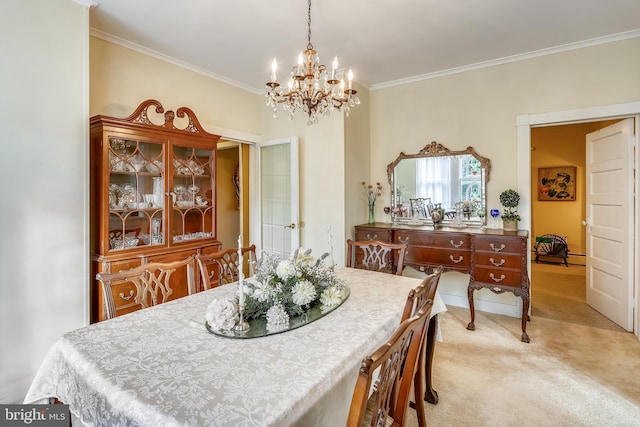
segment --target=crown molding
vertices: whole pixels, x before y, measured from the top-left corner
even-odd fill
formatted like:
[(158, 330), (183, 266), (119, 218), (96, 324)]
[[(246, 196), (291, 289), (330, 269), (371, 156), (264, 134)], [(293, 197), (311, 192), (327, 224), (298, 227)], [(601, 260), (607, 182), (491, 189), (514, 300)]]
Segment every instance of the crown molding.
[(99, 4), (98, 2), (91, 0), (70, 0), (78, 4), (85, 6), (89, 8), (98, 6)]
[(216, 74), (204, 69), (183, 61), (131, 42), (94, 28), (90, 28), (90, 35), (112, 43), (164, 61), (180, 67), (206, 76), (255, 94), (264, 94), (264, 90), (255, 88), (228, 78)]
[(568, 44), (553, 47), (491, 60), (476, 63), (435, 72), (378, 84), (371, 85), (370, 90), (376, 90), (436, 78), (480, 69), (533, 58), (589, 47), (633, 38), (640, 37), (640, 29), (630, 31)]

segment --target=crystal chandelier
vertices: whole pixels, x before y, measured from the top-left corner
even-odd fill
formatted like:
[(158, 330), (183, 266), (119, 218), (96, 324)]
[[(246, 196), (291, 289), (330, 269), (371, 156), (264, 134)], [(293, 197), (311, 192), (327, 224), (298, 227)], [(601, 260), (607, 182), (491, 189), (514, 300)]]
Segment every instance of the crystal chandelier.
[(275, 58), (272, 63), (271, 81), (266, 84), (266, 105), (273, 108), (273, 115), (276, 116), (279, 103), (289, 114), (291, 120), (299, 108), (308, 115), (308, 125), (318, 124), (318, 115), (329, 116), (332, 110), (344, 111), (348, 117), (350, 108), (360, 103), (356, 90), (352, 89), (353, 72), (350, 68), (347, 74), (348, 85), (345, 89), (344, 79), (337, 80), (338, 58), (334, 57), (331, 73), (327, 71), (325, 65), (321, 65), (316, 51), (311, 43), (311, 0), (308, 0), (308, 42), (306, 50), (298, 55), (298, 64), (292, 68), (286, 91), (276, 82), (277, 62)]

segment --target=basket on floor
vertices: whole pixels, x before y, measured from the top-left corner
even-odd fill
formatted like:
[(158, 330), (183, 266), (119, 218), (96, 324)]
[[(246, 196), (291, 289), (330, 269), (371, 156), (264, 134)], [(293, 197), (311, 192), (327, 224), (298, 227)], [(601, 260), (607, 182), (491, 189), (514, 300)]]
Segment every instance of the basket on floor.
[(541, 236), (537, 236), (535, 248), (536, 255), (535, 262), (539, 263), (539, 257), (543, 256), (561, 258), (564, 260), (564, 264), (568, 267), (568, 257), (569, 251), (565, 236), (561, 236), (553, 234), (546, 234)]

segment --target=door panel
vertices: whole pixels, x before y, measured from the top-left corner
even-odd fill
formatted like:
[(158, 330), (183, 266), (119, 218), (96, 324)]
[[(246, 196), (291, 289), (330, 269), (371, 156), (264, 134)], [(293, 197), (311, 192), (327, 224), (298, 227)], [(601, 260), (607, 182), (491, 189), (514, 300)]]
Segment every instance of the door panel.
[(281, 258), (287, 258), (291, 253), (293, 249), (299, 247), (298, 178), (298, 142), (296, 137), (266, 142), (258, 147), (259, 152), (260, 224), (260, 243), (259, 247), (261, 251), (279, 254)]
[(627, 119), (587, 135), (586, 170), (587, 240), (587, 303), (613, 321), (629, 331), (633, 330), (633, 259), (633, 181), (633, 119)]

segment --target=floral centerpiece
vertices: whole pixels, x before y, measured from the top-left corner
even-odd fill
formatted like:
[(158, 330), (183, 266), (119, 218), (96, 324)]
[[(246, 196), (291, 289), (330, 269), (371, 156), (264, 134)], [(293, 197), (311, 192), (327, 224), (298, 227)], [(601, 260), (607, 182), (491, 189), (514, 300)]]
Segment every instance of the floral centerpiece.
[(368, 219), (368, 223), (371, 224), (375, 222), (375, 203), (378, 197), (382, 195), (382, 187), (380, 182), (376, 182), (375, 186), (371, 184), (367, 185), (364, 181), (361, 184), (366, 198), (368, 203), (369, 214)]
[[(258, 261), (255, 278), (248, 280), (244, 283), (244, 304), (243, 317), (247, 320), (265, 318), (267, 322), (267, 330), (288, 325), (290, 318), (304, 314), (313, 307), (330, 308), (337, 306), (342, 302), (345, 294), (346, 286), (337, 276), (332, 268), (325, 265), (324, 261), (329, 255), (325, 254), (316, 260), (311, 254), (311, 250), (299, 249), (294, 251), (288, 259), (281, 260), (277, 254), (266, 254)], [(239, 319), (239, 298), (234, 301), (226, 300), (214, 300), (207, 309), (206, 319), (212, 329), (231, 330)]]

